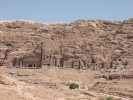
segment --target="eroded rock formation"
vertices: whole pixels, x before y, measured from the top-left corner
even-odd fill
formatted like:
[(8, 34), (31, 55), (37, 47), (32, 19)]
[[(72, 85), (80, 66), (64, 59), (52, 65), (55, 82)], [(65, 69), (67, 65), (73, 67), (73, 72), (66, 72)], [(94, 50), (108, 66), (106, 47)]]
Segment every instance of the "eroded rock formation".
[(14, 66), (31, 67), (38, 67), (44, 65), (61, 67), (70, 68), (81, 69), (85, 69), (90, 68), (94, 70), (99, 70), (102, 68), (107, 68), (105, 69), (111, 68), (124, 67), (122, 68), (128, 67), (133, 65), (133, 18), (129, 18), (123, 22), (117, 21), (112, 22), (104, 20), (78, 20), (69, 24), (65, 23), (57, 23), (46, 25), (48, 24), (39, 23), (28, 21), (23, 20), (13, 21), (4, 22), (4, 21), (0, 22), (0, 65), (4, 65), (8, 67)]

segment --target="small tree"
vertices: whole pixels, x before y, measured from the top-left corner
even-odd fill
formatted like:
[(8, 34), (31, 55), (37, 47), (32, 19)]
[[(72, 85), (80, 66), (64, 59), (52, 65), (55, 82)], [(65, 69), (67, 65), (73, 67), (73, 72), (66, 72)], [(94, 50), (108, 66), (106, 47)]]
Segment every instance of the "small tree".
[(75, 83), (71, 83), (69, 86), (70, 89), (74, 89), (79, 88), (79, 85)]

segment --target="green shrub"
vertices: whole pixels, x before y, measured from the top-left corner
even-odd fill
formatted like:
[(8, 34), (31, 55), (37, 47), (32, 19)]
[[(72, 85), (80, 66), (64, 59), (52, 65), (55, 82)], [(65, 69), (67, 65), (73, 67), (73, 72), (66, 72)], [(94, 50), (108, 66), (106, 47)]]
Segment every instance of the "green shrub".
[(70, 89), (74, 89), (79, 88), (79, 85), (75, 83), (71, 83), (69, 86)]
[(107, 97), (105, 98), (99, 98), (99, 100), (117, 100), (112, 98), (114, 97)]
[(104, 100), (115, 100), (111, 97), (108, 97)]

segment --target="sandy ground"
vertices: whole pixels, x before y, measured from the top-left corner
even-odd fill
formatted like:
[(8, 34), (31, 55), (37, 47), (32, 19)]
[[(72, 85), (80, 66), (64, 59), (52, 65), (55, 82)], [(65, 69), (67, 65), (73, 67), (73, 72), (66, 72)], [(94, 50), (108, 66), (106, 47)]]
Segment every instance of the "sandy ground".
[[(100, 100), (99, 98), (107, 96), (110, 96), (119, 99), (121, 96), (121, 100), (133, 100), (133, 98), (128, 95), (123, 96), (115, 94), (114, 94), (113, 90), (111, 90), (107, 89), (111, 86), (115, 91), (120, 92), (124, 87), (125, 91), (124, 94), (129, 93), (133, 94), (133, 80), (121, 80), (108, 81), (104, 79), (94, 79), (94, 76), (101, 73), (94, 71), (96, 72), (89, 70), (82, 70), (66, 69), (51, 67), (44, 67), (41, 69), (24, 69), (10, 68), (0, 67), (0, 95), (0, 100)], [(71, 90), (67, 85), (68, 83), (72, 83), (73, 82), (79, 84), (80, 88), (78, 89)], [(94, 85), (97, 81), (101, 83), (97, 85), (98, 86), (93, 87)], [(104, 83), (104, 88), (100, 89), (103, 85)]]

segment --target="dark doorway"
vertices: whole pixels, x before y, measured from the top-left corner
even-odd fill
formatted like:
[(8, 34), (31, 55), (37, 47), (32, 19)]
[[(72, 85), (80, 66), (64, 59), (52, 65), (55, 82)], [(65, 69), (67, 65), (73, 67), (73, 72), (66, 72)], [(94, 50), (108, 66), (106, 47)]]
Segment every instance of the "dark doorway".
[(96, 63), (93, 57), (92, 58), (91, 64), (92, 63)]
[(28, 67), (32, 67), (32, 64), (29, 64)]
[(47, 64), (47, 66), (50, 66), (50, 64)]

